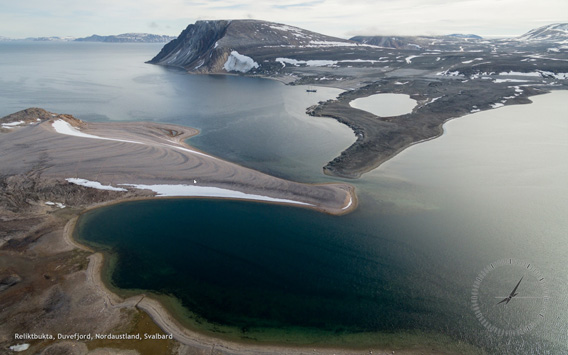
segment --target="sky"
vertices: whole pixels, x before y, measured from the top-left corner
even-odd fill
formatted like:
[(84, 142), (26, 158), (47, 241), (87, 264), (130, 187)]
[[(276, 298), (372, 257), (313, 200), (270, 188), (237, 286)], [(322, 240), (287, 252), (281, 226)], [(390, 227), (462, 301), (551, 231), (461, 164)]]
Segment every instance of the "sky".
[(60, 36), (85, 37), (93, 34), (108, 35), (130, 32), (142, 32), (177, 36), (188, 25), (198, 20), (233, 19), (255, 19), (279, 22), (338, 37), (347, 38), (356, 35), (439, 35), (455, 33), (470, 33), (486, 36), (517, 36), (537, 27), (553, 23), (568, 22), (568, 0), (338, 0), (183, 0), (0, 0), (0, 36), (15, 38), (50, 36)]

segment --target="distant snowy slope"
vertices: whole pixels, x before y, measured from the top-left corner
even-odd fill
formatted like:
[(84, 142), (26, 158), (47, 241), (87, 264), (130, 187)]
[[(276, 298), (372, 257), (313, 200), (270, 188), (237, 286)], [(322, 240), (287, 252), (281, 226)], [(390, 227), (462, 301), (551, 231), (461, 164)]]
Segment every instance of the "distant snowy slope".
[(532, 30), (521, 36), (517, 38), (522, 41), (546, 41), (557, 42), (561, 41), (568, 40), (568, 23), (559, 23), (540, 27)]

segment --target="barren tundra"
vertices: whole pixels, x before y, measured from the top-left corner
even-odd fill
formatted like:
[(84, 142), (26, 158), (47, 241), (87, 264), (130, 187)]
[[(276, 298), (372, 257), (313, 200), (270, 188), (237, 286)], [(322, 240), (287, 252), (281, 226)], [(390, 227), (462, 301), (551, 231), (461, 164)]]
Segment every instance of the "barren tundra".
[[(182, 68), (191, 73), (208, 74), (232, 73), (273, 78), (294, 85), (302, 84), (335, 87), (348, 90), (336, 100), (329, 100), (307, 110), (310, 115), (331, 117), (351, 127), (357, 135), (357, 141), (323, 168), (326, 174), (355, 179), (378, 166), (412, 144), (439, 136), (445, 121), (479, 111), (493, 109), (506, 105), (530, 103), (529, 96), (568, 88), (568, 24), (555, 24), (532, 30), (521, 37), (504, 39), (486, 39), (473, 35), (425, 36), (410, 37), (390, 36), (357, 36), (349, 40), (332, 37), (288, 25), (256, 20), (236, 20), (232, 21), (199, 21), (188, 26), (177, 38), (166, 45), (149, 63)], [(403, 116), (381, 117), (350, 107), (349, 101), (379, 93), (403, 93), (409, 95), (418, 102), (412, 113)]]

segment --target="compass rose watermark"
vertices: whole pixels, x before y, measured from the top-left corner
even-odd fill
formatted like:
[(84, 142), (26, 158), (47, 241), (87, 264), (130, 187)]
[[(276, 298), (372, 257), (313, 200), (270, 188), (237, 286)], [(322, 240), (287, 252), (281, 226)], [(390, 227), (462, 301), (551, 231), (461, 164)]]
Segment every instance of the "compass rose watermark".
[(479, 273), (474, 282), (471, 293), (471, 306), (476, 318), (485, 329), (500, 336), (518, 336), (532, 331), (546, 316), (549, 294), (546, 279), (540, 271), (533, 264), (523, 261), (510, 258), (496, 261), (488, 265)]

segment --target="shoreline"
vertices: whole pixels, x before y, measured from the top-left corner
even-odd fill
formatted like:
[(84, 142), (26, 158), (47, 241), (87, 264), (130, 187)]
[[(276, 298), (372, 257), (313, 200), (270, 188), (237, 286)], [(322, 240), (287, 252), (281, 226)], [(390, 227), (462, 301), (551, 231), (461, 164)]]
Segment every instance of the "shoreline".
[[(440, 137), (443, 133), (442, 127), (447, 121), (466, 116), (472, 113), (499, 108), (493, 103), (504, 102), (503, 106), (531, 103), (530, 97), (547, 93), (557, 90), (566, 90), (566, 86), (554, 86), (529, 82), (521, 89), (509, 82), (495, 83), (483, 80), (473, 81), (441, 77), (433, 72), (420, 77), (409, 77), (393, 75), (387, 75), (369, 84), (359, 78), (348, 81), (317, 81), (317, 77), (304, 76), (303, 72), (294, 72), (294, 76), (258, 74), (241, 74), (222, 72), (194, 72), (178, 66), (177, 68), (191, 75), (235, 76), (273, 80), (285, 85), (300, 86), (316, 86), (324, 88), (336, 88), (344, 91), (336, 98), (323, 101), (306, 109), (306, 113), (313, 117), (323, 117), (330, 118), (350, 128), (357, 138), (355, 142), (341, 151), (335, 158), (322, 167), (323, 173), (328, 176), (350, 179), (359, 179), (362, 175), (379, 167), (406, 149), (416, 144)], [(398, 116), (383, 117), (350, 106), (349, 103), (355, 99), (367, 97), (376, 94), (404, 94), (419, 102), (412, 112)]]
[[(491, 102), (497, 102), (506, 95), (514, 95), (503, 106), (532, 103), (529, 97), (548, 93), (552, 90), (529, 87), (523, 87), (522, 93), (515, 93), (514, 87), (505, 85), (488, 90), (480, 83), (468, 86), (456, 80), (445, 80), (435, 87), (430, 87), (428, 79), (414, 79), (410, 85), (397, 85), (397, 77), (340, 94), (336, 100), (330, 100), (308, 108), (308, 114), (315, 117), (327, 117), (332, 118), (350, 127), (357, 136), (357, 140), (323, 168), (325, 175), (354, 179), (375, 169), (401, 152), (415, 144), (440, 137), (443, 133), (443, 125), (451, 120), (473, 114), (471, 107), (480, 107), (481, 112), (497, 108), (491, 106)], [(407, 94), (419, 103), (411, 113), (398, 116), (382, 117), (351, 107), (350, 101), (376, 94), (391, 94)], [(458, 95), (469, 96), (469, 100), (455, 101)], [(442, 98), (434, 103), (429, 100), (435, 96)], [(452, 104), (451, 111), (444, 106)]]
[[(344, 182), (318, 183), (301, 183), (276, 177), (212, 156), (187, 144), (184, 140), (199, 133), (195, 129), (176, 125), (141, 122), (117, 123), (101, 123), (83, 122), (69, 115), (60, 115), (37, 109), (28, 109), (6, 117), (2, 121), (6, 122), (26, 118), (26, 124), (1, 135), (0, 149), (7, 153), (0, 160), (8, 168), (7, 175), (25, 174), (31, 167), (22, 160), (22, 155), (40, 160), (42, 175), (52, 178), (87, 181), (85, 186), (103, 189), (145, 191), (142, 195), (152, 194), (157, 198), (228, 198), (303, 207), (334, 215), (341, 215), (353, 211), (357, 206), (355, 187)], [(170, 190), (162, 197), (154, 187), (160, 187)], [(35, 116), (41, 116), (40, 122), (36, 122)], [(41, 158), (49, 151), (47, 160)], [(19, 150), (15, 145), (27, 147)]]
[(118, 295), (109, 288), (103, 279), (103, 274), (105, 266), (105, 255), (101, 252), (94, 251), (89, 247), (78, 242), (73, 236), (77, 222), (81, 215), (88, 211), (126, 201), (117, 201), (97, 206), (91, 206), (72, 219), (66, 224), (63, 237), (69, 245), (93, 253), (88, 257), (89, 263), (86, 272), (87, 278), (95, 287), (99, 296), (104, 299), (105, 304), (113, 308), (135, 308), (144, 311), (165, 334), (171, 334), (175, 340), (184, 346), (194, 350), (217, 351), (226, 354), (242, 355), (247, 354), (269, 354), (273, 353), (302, 355), (307, 354), (338, 354), (342, 355), (353, 354), (395, 354), (458, 354), (459, 352), (433, 349), (431, 345), (418, 348), (414, 345), (410, 345), (406, 348), (398, 346), (394, 346), (390, 348), (374, 346), (326, 346), (321, 344), (297, 345), (275, 343), (271, 341), (259, 343), (245, 340), (240, 341), (226, 339), (201, 332), (196, 329), (192, 329), (183, 325), (173, 316), (171, 311), (157, 298), (152, 293), (148, 294), (144, 292), (133, 291), (134, 295), (125, 298)]
[[(112, 310), (129, 309), (140, 309), (147, 313), (160, 328), (175, 335), (176, 340), (186, 347), (213, 348), (234, 354), (256, 353), (260, 354), (273, 352), (278, 353), (303, 354), (314, 353), (315, 349), (319, 352), (325, 353), (346, 354), (359, 351), (367, 353), (369, 348), (373, 349), (374, 353), (391, 353), (391, 349), (387, 350), (374, 347), (349, 348), (327, 347), (321, 344), (300, 347), (296, 346), (277, 344), (255, 344), (221, 339), (217, 337), (205, 335), (187, 328), (182, 325), (170, 315), (170, 311), (158, 300), (148, 297), (143, 293), (125, 299), (116, 294), (105, 285), (103, 279), (104, 261), (103, 254), (95, 253), (88, 257), (89, 262), (85, 271), (87, 285), (92, 285), (98, 298), (105, 306)], [(65, 225), (62, 232), (65, 243), (73, 248), (94, 253), (91, 249), (74, 240), (73, 235), (79, 215), (88, 211), (123, 202), (164, 198), (174, 198), (179, 199), (181, 197), (157, 197), (145, 194), (123, 197), (119, 196), (118, 192), (113, 192), (115, 197), (110, 201), (83, 204), (80, 213), (73, 212), (73, 216)], [(357, 207), (357, 199), (354, 186), (347, 184), (326, 183), (324, 184), (301, 184), (302, 186), (315, 187), (325, 186), (330, 187), (338, 186), (343, 192), (343, 199), (337, 202), (341, 207), (331, 211), (315, 206), (291, 205), (295, 207), (312, 208), (324, 213), (339, 214), (349, 213)], [(42, 123), (19, 128), (20, 132), (31, 132), (31, 138), (40, 144), (42, 139), (36, 140), (38, 137), (46, 139), (46, 143), (69, 141), (76, 144), (78, 138), (61, 135), (53, 135), (53, 129), (43, 121)], [(448, 353), (448, 351), (433, 351), (417, 344), (429, 344), (426, 340), (421, 342), (414, 340), (407, 345), (393, 347), (399, 354), (428, 353)], [(84, 123), (69, 116), (68, 120), (79, 125), (84, 124), (81, 128), (85, 134), (100, 134), (103, 129), (109, 129), (107, 124), (99, 125), (92, 123)], [(135, 146), (144, 148), (144, 145), (102, 140), (80, 138), (82, 143), (111, 144), (115, 147)], [(184, 133), (188, 134), (187, 128), (171, 125), (163, 125), (149, 124), (144, 127), (150, 126), (157, 127), (164, 131), (180, 133), (169, 129), (185, 129)], [(144, 141), (149, 137), (156, 138), (157, 131), (144, 131)], [(174, 137), (177, 143), (183, 140), (184, 134), (179, 134)], [(93, 189), (71, 184), (65, 186), (88, 190)], [(119, 135), (120, 139), (131, 139), (132, 135)], [(263, 203), (290, 204), (284, 203), (261, 201), (254, 201)], [(95, 170), (98, 174), (103, 169), (95, 165)], [(49, 175), (53, 178), (61, 179), (60, 175)], [(119, 127), (129, 126), (129, 124), (113, 125)], [(7, 135), (16, 134), (18, 131), (10, 131)], [(96, 190), (98, 194), (106, 191)], [(48, 137), (44, 136), (46, 132), (50, 133)], [(53, 155), (58, 150), (54, 148)], [(247, 171), (252, 170), (238, 167)], [(194, 149), (188, 145), (188, 149)], [(218, 158), (210, 157), (218, 161)], [(75, 157), (76, 153), (70, 156)], [(116, 183), (111, 185), (120, 185)], [(62, 149), (66, 148), (65, 144)]]

